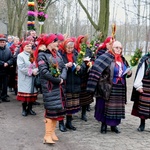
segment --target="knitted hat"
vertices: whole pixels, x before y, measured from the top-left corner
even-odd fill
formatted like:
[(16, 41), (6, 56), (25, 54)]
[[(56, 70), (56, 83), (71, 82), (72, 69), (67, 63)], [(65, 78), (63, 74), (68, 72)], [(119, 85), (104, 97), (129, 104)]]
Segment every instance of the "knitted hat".
[(6, 36), (4, 34), (0, 34), (0, 41), (7, 41)]

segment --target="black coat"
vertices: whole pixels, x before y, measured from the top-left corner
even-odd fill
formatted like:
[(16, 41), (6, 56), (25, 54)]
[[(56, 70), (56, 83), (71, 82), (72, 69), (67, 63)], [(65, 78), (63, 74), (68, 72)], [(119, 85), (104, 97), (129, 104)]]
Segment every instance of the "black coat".
[[(63, 109), (62, 100), (64, 99), (63, 94), (64, 96), (64, 90), (63, 86), (59, 84), (61, 80), (61, 78), (65, 80), (66, 78), (66, 76), (67, 70), (63, 61), (60, 55), (60, 54), (57, 53), (57, 57), (55, 59), (52, 55), (49, 50), (45, 50), (47, 51), (40, 51), (38, 55), (38, 63), (41, 82), (41, 84), (43, 96), (44, 105), (45, 109), (52, 111), (56, 111), (56, 112)], [(61, 73), (58, 77), (53, 77), (51, 72), (49, 68), (51, 64), (51, 63), (55, 63), (58, 62), (59, 68), (59, 69)]]
[[(13, 58), (12, 54), (10, 50), (6, 45), (4, 48), (0, 47), (0, 75), (4, 75), (9, 73), (9, 68), (12, 64), (13, 66)], [(4, 67), (4, 63), (8, 63), (8, 67)]]
[[(72, 70), (72, 68), (68, 68), (67, 72), (66, 87), (66, 92), (69, 93), (79, 93), (81, 90), (81, 75), (82, 75), (85, 68), (84, 63), (82, 66), (81, 64), (81, 68), (80, 71), (76, 72), (76, 69)], [(67, 58), (66, 53), (61, 53), (63, 60), (65, 64), (68, 63), (68, 59)], [(78, 53), (75, 49), (73, 52), (73, 62), (76, 62), (78, 54)]]

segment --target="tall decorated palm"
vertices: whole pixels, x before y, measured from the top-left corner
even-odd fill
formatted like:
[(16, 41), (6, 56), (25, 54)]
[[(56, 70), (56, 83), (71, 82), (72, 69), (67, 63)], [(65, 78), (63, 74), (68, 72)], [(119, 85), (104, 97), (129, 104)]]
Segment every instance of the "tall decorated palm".
[(37, 12), (38, 10), (37, 17), (38, 21), (40, 25), (40, 35), (42, 32), (42, 27), (44, 24), (44, 22), (48, 16), (46, 13), (46, 4), (48, 0), (36, 0), (37, 4)]
[(34, 0), (28, 0), (28, 19), (27, 26), (28, 30), (35, 30), (35, 5)]

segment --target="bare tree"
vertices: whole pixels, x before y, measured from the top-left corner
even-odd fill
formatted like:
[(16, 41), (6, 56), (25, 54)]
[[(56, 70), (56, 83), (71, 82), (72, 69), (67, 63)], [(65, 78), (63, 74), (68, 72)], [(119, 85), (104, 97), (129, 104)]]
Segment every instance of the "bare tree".
[(95, 22), (91, 16), (87, 9), (81, 1), (82, 0), (78, 0), (79, 3), (81, 7), (82, 7), (86, 14), (89, 20), (96, 31), (100, 31), (102, 34), (103, 35), (102, 39), (103, 41), (106, 37), (108, 33), (109, 19), (109, 0), (98, 0), (100, 1), (99, 5), (100, 3), (100, 9), (98, 19), (98, 23)]
[(24, 0), (23, 2), (19, 0), (15, 0), (9, 1), (11, 0), (6, 0), (7, 7), (8, 23), (8, 34), (14, 35), (18, 35), (16, 36), (21, 37), (22, 31), (22, 27), (25, 21), (25, 19), (27, 16), (27, 0)]
[(67, 3), (67, 19), (66, 17), (67, 22), (65, 23), (67, 23), (67, 27), (66, 32), (68, 36), (70, 36), (70, 32), (71, 18), (71, 12), (70, 14), (72, 0), (68, 0), (66, 1)]
[(137, 11), (138, 12), (137, 15), (137, 35), (136, 38), (137, 36), (136, 43), (136, 48), (139, 48), (139, 38), (140, 24), (140, 6), (141, 0), (138, 0), (138, 4)]

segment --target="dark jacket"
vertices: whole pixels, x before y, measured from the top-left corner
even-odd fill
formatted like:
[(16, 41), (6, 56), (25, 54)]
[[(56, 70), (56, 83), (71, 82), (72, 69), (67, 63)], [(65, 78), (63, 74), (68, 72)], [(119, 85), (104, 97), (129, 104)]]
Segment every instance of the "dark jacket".
[[(81, 82), (81, 76), (83, 73), (85, 67), (83, 63), (83, 65), (81, 67), (80, 71), (76, 72), (76, 69), (68, 68), (67, 72), (66, 87), (66, 92), (69, 93), (79, 93), (81, 90), (80, 86)], [(68, 63), (68, 59), (67, 58), (66, 53), (61, 53), (63, 60), (65, 64)], [(73, 52), (73, 61), (76, 62), (78, 54), (78, 53), (75, 49)]]
[[(12, 54), (10, 50), (6, 45), (4, 48), (0, 47), (0, 75), (5, 75), (9, 73), (9, 68), (13, 63), (13, 58)], [(8, 67), (4, 67), (4, 63), (8, 63)]]
[[(83, 72), (81, 76), (81, 91), (86, 91), (87, 84), (89, 73), (89, 66), (87, 66), (86, 62), (83, 62), (84, 68)], [(87, 57), (91, 58), (90, 62), (91, 60), (92, 62), (92, 52), (90, 48), (87, 47), (86, 50), (85, 57)]]
[[(63, 86), (59, 84), (61, 80), (61, 78), (65, 80), (66, 78), (66, 76), (67, 70), (63, 61), (59, 53), (58, 55), (58, 52), (56, 58), (53, 57), (49, 50), (45, 50), (47, 51), (39, 51), (38, 58), (38, 63), (41, 82), (41, 84), (43, 96), (44, 105), (45, 109), (50, 110), (56, 111), (56, 112), (63, 109), (62, 100), (63, 98), (64, 100), (63, 94), (64, 96), (64, 90)], [(50, 67), (52, 63), (58, 63), (59, 69), (61, 73), (58, 77), (53, 77), (51, 71), (50, 72)]]

